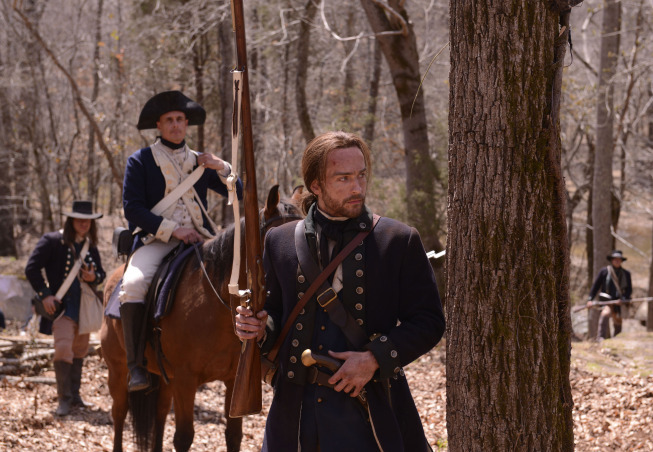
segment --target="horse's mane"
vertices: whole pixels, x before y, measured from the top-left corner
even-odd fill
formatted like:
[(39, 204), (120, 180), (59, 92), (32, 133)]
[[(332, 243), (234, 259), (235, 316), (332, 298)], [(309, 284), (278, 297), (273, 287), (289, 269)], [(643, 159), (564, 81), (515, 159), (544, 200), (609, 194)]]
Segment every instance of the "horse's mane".
[[(229, 276), (232, 267), (235, 224), (231, 224), (226, 228), (219, 231), (217, 236), (205, 243), (202, 249), (204, 261), (209, 275), (219, 280), (223, 280)], [(280, 217), (294, 217), (301, 216), (301, 212), (295, 203), (289, 200), (281, 200), (277, 206)], [(245, 241), (244, 230), (244, 219), (241, 219), (241, 239)], [(285, 221), (276, 221), (280, 224)]]
[[(207, 272), (212, 276), (223, 280), (230, 273), (233, 259), (233, 253), (235, 224), (231, 223), (227, 228), (220, 230), (214, 238), (205, 243), (202, 249), (203, 255), (203, 259), (207, 268)], [(244, 219), (241, 219), (241, 232), (244, 232)]]

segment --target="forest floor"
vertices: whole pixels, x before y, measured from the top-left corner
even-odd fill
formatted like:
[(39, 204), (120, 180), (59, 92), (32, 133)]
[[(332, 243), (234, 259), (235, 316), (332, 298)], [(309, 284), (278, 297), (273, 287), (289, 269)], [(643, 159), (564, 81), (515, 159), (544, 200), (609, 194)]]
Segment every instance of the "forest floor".
[[(573, 342), (572, 349), (571, 383), (575, 406), (573, 414), (576, 451), (653, 451), (653, 441), (650, 428), (653, 423), (653, 333), (647, 333), (637, 322), (626, 322), (623, 335), (601, 342)], [(69, 417), (59, 418), (53, 415), (56, 405), (56, 392), (52, 367), (48, 359), (33, 361), (32, 369), (22, 369), (17, 376), (0, 378), (0, 450), (85, 452), (112, 450), (113, 432), (110, 410), (111, 402), (107, 385), (107, 368), (98, 353), (93, 353), (86, 359), (83, 378), (82, 397), (95, 405), (90, 409), (76, 409)], [(406, 368), (406, 373), (429, 440), (435, 450), (446, 450), (445, 346), (441, 344), (431, 352)], [(223, 415), (224, 385), (218, 381), (201, 386), (196, 398), (194, 451), (225, 451), (224, 438), (225, 419)], [(270, 388), (264, 387), (264, 408), (261, 414), (245, 418), (242, 451), (258, 451), (261, 445), (265, 420), (271, 397)], [(164, 451), (172, 451), (172, 436), (174, 432), (174, 412), (167, 420)], [(11, 324), (0, 336), (0, 342), (19, 333)], [(126, 451), (135, 451), (130, 434), (126, 434), (124, 442)], [(28, 381), (27, 377), (40, 377), (41, 382)]]

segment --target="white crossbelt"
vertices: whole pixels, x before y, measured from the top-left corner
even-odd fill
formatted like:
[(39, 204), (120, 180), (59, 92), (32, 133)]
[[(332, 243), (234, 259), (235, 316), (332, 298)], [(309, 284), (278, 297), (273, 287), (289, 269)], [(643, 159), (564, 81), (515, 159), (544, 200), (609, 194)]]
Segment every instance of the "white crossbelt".
[(79, 256), (74, 265), (68, 274), (66, 278), (55, 295), (58, 300), (62, 300), (72, 283), (77, 276), (82, 265), (82, 263), (88, 251), (89, 247), (89, 241), (90, 240), (86, 239)]
[[(167, 195), (150, 210), (153, 214), (161, 216), (164, 212), (178, 201), (184, 193), (191, 189), (194, 185), (201, 177), (205, 169), (203, 166), (198, 166), (195, 170)], [(141, 227), (137, 227), (133, 234), (137, 234), (141, 231)]]

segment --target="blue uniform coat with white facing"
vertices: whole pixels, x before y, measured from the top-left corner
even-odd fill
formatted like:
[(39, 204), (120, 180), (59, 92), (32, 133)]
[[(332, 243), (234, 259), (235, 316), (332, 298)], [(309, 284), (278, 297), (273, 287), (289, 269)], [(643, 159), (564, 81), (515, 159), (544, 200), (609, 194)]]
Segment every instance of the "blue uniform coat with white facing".
[[(166, 182), (160, 168), (155, 161), (150, 146), (136, 152), (129, 157), (127, 162), (123, 184), (123, 205), (125, 216), (129, 223), (129, 227), (132, 231), (139, 227), (146, 233), (156, 234), (164, 218), (151, 212), (152, 208), (166, 196)], [(208, 209), (207, 200), (207, 193), (209, 188), (225, 197), (229, 195), (227, 188), (214, 169), (206, 169), (194, 187), (204, 207)], [(202, 211), (203, 224), (206, 229), (215, 233), (206, 217)], [(242, 183), (239, 178), (237, 185), (237, 197), (242, 198)]]
[[(26, 277), (40, 298), (43, 299), (50, 295), (55, 295), (73, 266), (76, 257), (70, 247), (64, 244), (62, 231), (55, 231), (43, 235), (38, 242), (29, 259), (25, 271)], [(65, 315), (77, 322), (79, 317), (81, 290), (79, 281), (75, 278), (63, 299)], [(101, 263), (99, 252), (96, 246), (92, 245), (89, 249), (84, 261), (88, 268), (94, 268), (96, 277), (94, 281), (88, 284), (93, 287), (103, 282), (106, 275)], [(82, 243), (75, 244), (77, 254), (82, 249)], [(45, 270), (47, 281), (43, 277), (41, 269)]]
[[(434, 275), (417, 230), (393, 219), (383, 217), (369, 235), (342, 263), (343, 287), (339, 294), (340, 300), (369, 336), (378, 335), (365, 347), (373, 353), (380, 366), (375, 378), (389, 378), (392, 407), (384, 398), (379, 383), (370, 382), (366, 387), (370, 397), (381, 397), (375, 405), (382, 401), (384, 414), (374, 425), (375, 436), (389, 438), (389, 443), (381, 443), (384, 450), (417, 452), (430, 450), (402, 368), (427, 352), (438, 343), (445, 331), (445, 322)], [(298, 450), (303, 410), (318, 419), (317, 426), (321, 451), (340, 450), (377, 450), (376, 445), (361, 447), (357, 435), (370, 429), (370, 425), (365, 418), (357, 401), (348, 394), (306, 383), (307, 371), (301, 363), (301, 353), (308, 348), (327, 355), (327, 346), (320, 350), (321, 339), (345, 351), (349, 347), (335, 324), (331, 323), (313, 298), (296, 320), (280, 350), (279, 359), (280, 367), (274, 381), (275, 393), (267, 420), (263, 451)], [(265, 354), (271, 347), (301, 295), (311, 283), (304, 276), (299, 265), (294, 240), (295, 221), (273, 229), (266, 236), (264, 251), (264, 264), (268, 294), (265, 309), (269, 314), (266, 339), (262, 350)], [(372, 228), (372, 213), (366, 209), (353, 223), (353, 229), (345, 233), (344, 244), (362, 230)], [(313, 205), (305, 221), (306, 238), (314, 252), (316, 232), (312, 217)], [(319, 396), (313, 404), (306, 395), (315, 391)], [(352, 423), (350, 413), (356, 418)]]

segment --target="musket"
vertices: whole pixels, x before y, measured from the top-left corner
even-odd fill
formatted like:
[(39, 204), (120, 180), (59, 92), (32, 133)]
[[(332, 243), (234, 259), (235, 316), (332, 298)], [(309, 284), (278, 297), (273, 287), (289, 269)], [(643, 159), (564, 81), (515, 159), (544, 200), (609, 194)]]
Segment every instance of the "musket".
[[(236, 68), (232, 71), (234, 78), (234, 105), (232, 135), (232, 158), (232, 172), (229, 185), (233, 185), (236, 178), (235, 170), (239, 137), (239, 131), (242, 130), (242, 141), (244, 168), (244, 203), (247, 288), (239, 291), (239, 284), (234, 283), (234, 273), (238, 276), (240, 265), (240, 234), (237, 198), (230, 189), (230, 202), (234, 201), (234, 213), (237, 235), (234, 247), (234, 264), (232, 268), (232, 279), (228, 287), (232, 297), (238, 297), (241, 305), (246, 306), (256, 313), (264, 307), (264, 275), (262, 267), (262, 250), (259, 226), (259, 218), (250, 107), (243, 0), (231, 0), (233, 30), (235, 34), (237, 59)], [(236, 376), (229, 413), (229, 417), (239, 417), (260, 412), (262, 407), (262, 397), (260, 351), (255, 339), (243, 341)]]
[(587, 305), (574, 307), (571, 311), (575, 313), (589, 308), (621, 304), (626, 304), (638, 302), (645, 302), (643, 301), (649, 302), (653, 301), (653, 297), (645, 297), (643, 298), (638, 298), (627, 300), (620, 300), (620, 299), (601, 301), (593, 301), (589, 306)]

